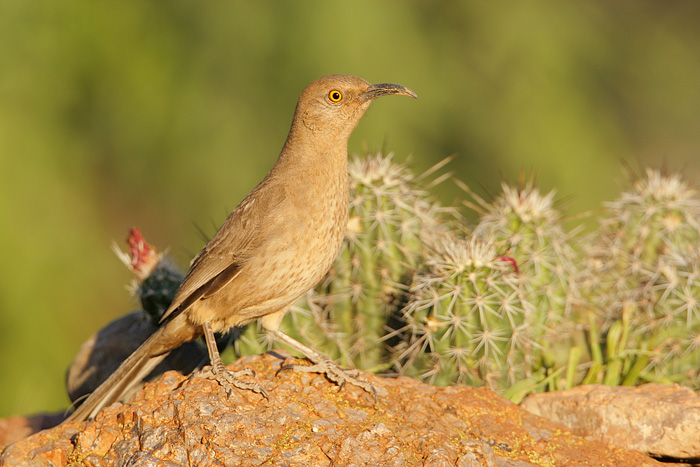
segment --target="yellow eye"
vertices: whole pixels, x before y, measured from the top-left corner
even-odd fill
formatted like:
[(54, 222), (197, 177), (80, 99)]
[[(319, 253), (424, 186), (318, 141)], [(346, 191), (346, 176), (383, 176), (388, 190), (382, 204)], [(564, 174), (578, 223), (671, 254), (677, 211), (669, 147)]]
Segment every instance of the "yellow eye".
[(341, 99), (342, 101), (342, 94), (340, 91), (336, 90), (333, 90), (329, 92), (329, 99), (333, 102), (339, 102)]

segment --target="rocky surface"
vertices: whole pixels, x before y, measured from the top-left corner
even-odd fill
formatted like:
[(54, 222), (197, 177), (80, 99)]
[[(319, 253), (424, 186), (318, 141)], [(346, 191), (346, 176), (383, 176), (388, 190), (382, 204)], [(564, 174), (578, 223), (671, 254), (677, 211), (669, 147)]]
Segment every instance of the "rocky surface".
[(0, 453), (5, 446), (27, 437), (39, 431), (54, 427), (63, 421), (65, 417), (62, 413), (57, 414), (39, 414), (27, 417), (21, 416), (15, 416), (4, 419), (0, 419)]
[(637, 387), (613, 387), (601, 385), (586, 385), (563, 391), (530, 395), (520, 405), (528, 411), (565, 425), (575, 433), (588, 438), (603, 441), (654, 456), (689, 461), (700, 461), (700, 397), (688, 388), (676, 385), (647, 384)]
[(269, 401), (252, 392), (235, 390), (229, 398), (219, 384), (200, 373), (187, 377), (170, 371), (153, 383), (149, 383), (127, 404), (117, 403), (104, 410), (94, 421), (68, 423), (40, 432), (7, 447), (0, 458), (0, 466), (185, 466), (361, 466), (518, 466), (603, 466), (630, 467), (661, 465), (646, 456), (579, 437), (560, 425), (531, 414), (487, 389), (459, 386), (439, 388), (420, 383), (408, 378), (384, 379), (365, 373), (361, 375), (386, 392), (377, 402), (366, 392), (349, 384), (341, 390), (317, 374), (282, 371), (276, 374), (284, 360), (270, 354), (240, 359), (231, 369), (254, 368), (259, 382), (271, 393)]

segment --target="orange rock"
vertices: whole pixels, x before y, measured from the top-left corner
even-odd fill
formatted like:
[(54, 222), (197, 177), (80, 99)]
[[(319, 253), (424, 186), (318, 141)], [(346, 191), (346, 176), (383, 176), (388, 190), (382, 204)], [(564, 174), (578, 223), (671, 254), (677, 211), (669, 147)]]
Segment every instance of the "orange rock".
[[(391, 380), (363, 372), (362, 376), (388, 392), (375, 404), (371, 395), (349, 384), (341, 390), (319, 375), (284, 371), (274, 375), (284, 361), (270, 354), (243, 358), (230, 367), (237, 370), (247, 366), (255, 369), (258, 380), (270, 393), (270, 402), (249, 391), (234, 391), (229, 398), (218, 383), (195, 374), (187, 378), (170, 371), (135, 395), (128, 404), (116, 404), (104, 409), (94, 421), (69, 423), (38, 433), (8, 447), (0, 459), (0, 465), (63, 466), (75, 461), (87, 466), (150, 465), (262, 465), (330, 466), (361, 465), (394, 466), (587, 466), (632, 467), (661, 465), (648, 457), (619, 448), (615, 448), (574, 435), (561, 425), (537, 417), (485, 388), (431, 386), (403, 377)], [(49, 453), (56, 459), (66, 459), (65, 463), (48, 461)]]

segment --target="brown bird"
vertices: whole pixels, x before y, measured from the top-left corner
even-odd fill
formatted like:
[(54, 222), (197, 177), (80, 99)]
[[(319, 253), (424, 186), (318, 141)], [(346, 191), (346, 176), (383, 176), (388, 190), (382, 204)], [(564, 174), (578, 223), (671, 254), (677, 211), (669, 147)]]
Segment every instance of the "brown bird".
[(318, 371), (340, 385), (350, 382), (374, 393), (373, 385), (347, 373), (331, 360), (279, 331), (282, 318), (292, 304), (315, 285), (329, 269), (340, 249), (348, 220), (348, 202), (347, 143), (352, 132), (372, 101), (381, 96), (394, 94), (418, 97), (409, 88), (395, 84), (371, 84), (361, 78), (343, 75), (329, 75), (313, 82), (303, 91), (297, 104), (289, 134), (275, 165), (262, 181), (233, 211), (214, 236), (195, 258), (171, 305), (162, 318), (160, 328), (125, 360), (115, 372), (90, 395), (67, 420), (83, 420), (93, 417), (104, 407), (119, 399), (129, 388), (143, 379), (173, 349), (204, 334), (207, 344), (214, 378), (229, 391), (236, 387), (268, 395), (258, 383), (242, 381), (239, 377), (252, 371), (231, 372), (223, 366), (213, 335), (258, 319), (273, 338), (297, 350), (311, 361), (314, 365), (299, 367), (298, 371)]

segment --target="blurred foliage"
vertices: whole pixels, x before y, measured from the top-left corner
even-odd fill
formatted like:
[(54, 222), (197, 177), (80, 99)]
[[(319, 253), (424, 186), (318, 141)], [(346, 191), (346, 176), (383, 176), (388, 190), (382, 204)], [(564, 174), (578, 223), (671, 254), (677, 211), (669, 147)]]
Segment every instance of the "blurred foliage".
[[(70, 0), (66, 2), (0, 0), (0, 239), (4, 259), (0, 274), (0, 416), (66, 407), (62, 374), (81, 342), (99, 327), (134, 307), (122, 285), (129, 276), (110, 251), (111, 239), (120, 239), (136, 224), (157, 245), (173, 245), (172, 253), (184, 266), (204, 243), (193, 223), (209, 235), (272, 165), (285, 138), (298, 93), (312, 80), (327, 73), (353, 73), (374, 82), (398, 82), (415, 90), (421, 99), (383, 101), (372, 108), (351, 139), (350, 152), (385, 148), (404, 158), (410, 155), (417, 172), (456, 152), (452, 168), (465, 183), (488, 194), (524, 169), (536, 172), (541, 190), (556, 189), (568, 201), (569, 216), (594, 208), (619, 193), (619, 158), (635, 167), (668, 165), (693, 175), (697, 174), (700, 118), (700, 3), (695, 0), (555, 2), (402, 1), (341, 3), (314, 1), (214, 3)], [(459, 190), (443, 183), (439, 195), (449, 203)]]

